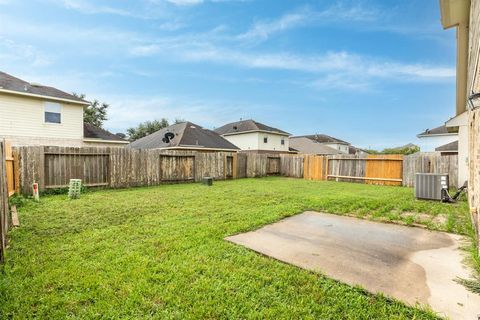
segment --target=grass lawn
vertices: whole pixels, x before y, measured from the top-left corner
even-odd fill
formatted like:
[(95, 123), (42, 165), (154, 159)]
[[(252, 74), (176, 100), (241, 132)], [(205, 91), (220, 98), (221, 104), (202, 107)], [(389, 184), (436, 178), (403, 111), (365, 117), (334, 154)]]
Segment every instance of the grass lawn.
[(436, 318), (432, 313), (353, 288), (322, 276), (279, 262), (223, 240), (225, 236), (247, 231), (308, 209), (360, 216), (374, 219), (423, 224), (430, 228), (465, 234), (471, 233), (467, 202), (452, 204), (413, 200), (413, 189), (398, 187), (384, 187), (349, 183), (321, 182), (274, 177), (270, 178), (215, 182), (213, 188), (197, 184), (167, 185), (156, 187), (88, 192), (78, 200), (70, 201), (63, 195), (42, 197), (41, 203), (27, 202), (20, 210), (21, 228), (12, 230), (6, 264), (0, 277), (0, 319), (13, 318), (186, 318), (363, 319), (389, 319)]

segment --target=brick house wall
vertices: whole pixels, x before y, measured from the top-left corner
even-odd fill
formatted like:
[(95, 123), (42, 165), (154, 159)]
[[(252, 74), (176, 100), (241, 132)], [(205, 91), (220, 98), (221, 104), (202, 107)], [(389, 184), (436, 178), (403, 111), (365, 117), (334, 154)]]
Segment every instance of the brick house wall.
[[(469, 135), (470, 139), (469, 154), (469, 201), (471, 209), (472, 219), (476, 227), (477, 235), (477, 242), (480, 238), (480, 109), (474, 107), (473, 111), (468, 105), (466, 106), (469, 110)], [(471, 1), (469, 32), (469, 45), (467, 95), (469, 96), (473, 93), (479, 93), (480, 91), (480, 36), (480, 1)], [(476, 99), (473, 103), (475, 107), (480, 107), (480, 101)]]

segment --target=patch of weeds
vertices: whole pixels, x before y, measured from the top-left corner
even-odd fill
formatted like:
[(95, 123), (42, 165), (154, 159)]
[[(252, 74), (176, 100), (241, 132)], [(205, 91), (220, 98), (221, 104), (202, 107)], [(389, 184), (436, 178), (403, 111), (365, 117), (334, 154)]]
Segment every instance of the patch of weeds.
[(480, 278), (472, 279), (466, 279), (458, 278), (454, 281), (462, 285), (472, 292), (480, 295)]
[(26, 197), (19, 195), (15, 194), (15, 195), (9, 198), (9, 205), (11, 206), (15, 206), (18, 208), (16, 209), (23, 207), (30, 199)]

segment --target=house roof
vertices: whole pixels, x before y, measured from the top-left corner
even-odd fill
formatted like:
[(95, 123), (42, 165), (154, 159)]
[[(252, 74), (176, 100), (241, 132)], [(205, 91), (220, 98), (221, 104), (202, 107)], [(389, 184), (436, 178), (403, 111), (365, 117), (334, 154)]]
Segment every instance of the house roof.
[(450, 134), (447, 127), (444, 125), (431, 129), (427, 129), (423, 132), (418, 134), (417, 137), (431, 136), (436, 135), (441, 135)]
[(316, 142), (321, 143), (330, 143), (345, 144), (350, 145), (350, 143), (336, 138), (330, 136), (325, 134), (315, 134), (313, 135), (296, 136), (291, 138), (307, 138)]
[(252, 132), (259, 131), (275, 133), (283, 135), (291, 135), (284, 131), (277, 128), (271, 127), (253, 120), (249, 119), (250, 120), (243, 120), (235, 122), (229, 123), (214, 130), (217, 133), (221, 135), (228, 135), (247, 132)]
[[(204, 128), (191, 122), (183, 122), (166, 127), (151, 134), (135, 141), (130, 144), (131, 148), (142, 149), (169, 148), (179, 147), (195, 149), (201, 149), (234, 150), (238, 150), (240, 149), (228, 141), (215, 132)], [(163, 141), (166, 133), (171, 133), (175, 136), (168, 142)]]
[(115, 142), (113, 141), (123, 142), (127, 142), (126, 140), (104, 129), (100, 128), (88, 123), (84, 123), (83, 125), (84, 133), (84, 138), (87, 139), (97, 139)]
[(307, 154), (330, 155), (339, 154), (342, 153), (338, 150), (317, 142), (308, 138), (304, 137), (294, 137), (289, 139), (289, 145), (300, 153)]
[(54, 100), (66, 100), (73, 103), (77, 103), (85, 105), (89, 105), (89, 102), (77, 97), (73, 95), (60, 90), (53, 87), (45, 86), (38, 84), (30, 83), (18, 78), (4, 72), (0, 71), (0, 92), (7, 92), (25, 95), (42, 97), (51, 98)]
[(434, 150), (436, 151), (445, 152), (458, 152), (458, 140), (438, 147)]
[(349, 154), (356, 154), (360, 151), (361, 152), (367, 153), (368, 152), (363, 149), (355, 147), (350, 145), (349, 148)]

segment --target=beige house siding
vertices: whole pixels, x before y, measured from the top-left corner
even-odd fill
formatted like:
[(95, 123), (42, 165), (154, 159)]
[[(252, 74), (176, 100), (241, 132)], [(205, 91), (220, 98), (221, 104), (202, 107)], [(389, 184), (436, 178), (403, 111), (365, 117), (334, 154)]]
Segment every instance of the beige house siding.
[[(469, 144), (469, 198), (472, 214), (472, 218), (479, 232), (480, 220), (480, 133), (480, 109), (476, 109), (469, 111), (469, 135), (470, 139)], [(467, 81), (468, 81), (467, 90), (468, 95), (480, 92), (480, 78), (479, 65), (478, 61), (480, 57), (479, 51), (480, 45), (480, 1), (472, 1), (470, 13), (469, 56), (468, 72)], [(480, 100), (472, 101), (476, 107), (480, 107)], [(480, 238), (480, 231), (477, 238)]]
[(8, 138), (15, 145), (44, 145), (81, 146), (83, 141), (83, 106), (77, 104), (61, 103), (61, 124), (44, 123), (44, 108), (46, 100), (10, 94), (0, 93), (0, 137)]
[[(253, 150), (279, 151), (284, 152), (288, 152), (289, 148), (289, 141), (288, 136), (284, 135), (274, 134), (266, 132), (260, 132), (256, 131), (252, 132), (224, 135), (223, 137), (230, 142), (239, 148), (244, 151)], [(284, 140), (284, 145), (280, 144), (282, 139)], [(264, 143), (265, 136), (267, 139), (267, 143)]]

